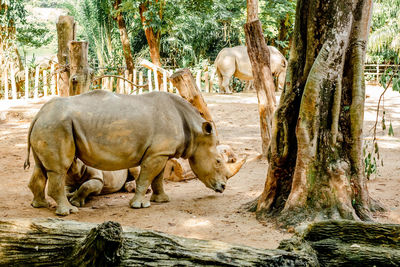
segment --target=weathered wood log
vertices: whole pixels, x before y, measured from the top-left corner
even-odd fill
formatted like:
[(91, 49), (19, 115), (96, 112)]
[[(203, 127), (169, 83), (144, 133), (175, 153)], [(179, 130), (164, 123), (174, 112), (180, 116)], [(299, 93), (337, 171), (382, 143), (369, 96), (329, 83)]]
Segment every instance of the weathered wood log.
[(69, 96), (76, 95), (84, 93), (88, 91), (93, 77), (93, 70), (89, 67), (88, 60), (88, 42), (84, 41), (71, 41), (68, 45), (69, 48), (70, 66)]
[(317, 262), (305, 254), (275, 250), (266, 250), (214, 241), (192, 239), (179, 237), (157, 232), (124, 227), (124, 232), (118, 223), (112, 222), (107, 222), (98, 226), (94, 224), (56, 219), (7, 219), (1, 219), (0, 224), (0, 266), (22, 266), (26, 265), (47, 266), (137, 266), (222, 266), (318, 266)]
[(178, 159), (169, 159), (165, 167), (163, 178), (170, 181), (177, 182), (193, 179), (197, 177), (193, 172), (191, 168), (187, 159), (180, 158)]
[(68, 43), (75, 39), (75, 24), (73, 16), (60, 16), (58, 19), (57, 25), (58, 47), (58, 51), (57, 55), (58, 59), (58, 62), (62, 69), (60, 73), (59, 78), (57, 81), (57, 85), (60, 96), (68, 96), (69, 88), (69, 69), (66, 67), (69, 63), (69, 54)]
[(178, 90), (181, 96), (188, 101), (195, 107), (198, 109), (202, 117), (206, 120), (210, 122), (214, 125), (214, 129), (216, 130), (215, 124), (213, 121), (210, 111), (209, 111), (206, 103), (203, 98), (201, 93), (196, 85), (194, 77), (189, 69), (185, 68), (177, 71), (170, 76), (170, 80), (173, 84)]
[(309, 254), (315, 253), (321, 266), (400, 266), (400, 224), (386, 224), (359, 222), (347, 220), (328, 220), (311, 224), (296, 236), (288, 240), (282, 241), (279, 248), (291, 251), (302, 251)]

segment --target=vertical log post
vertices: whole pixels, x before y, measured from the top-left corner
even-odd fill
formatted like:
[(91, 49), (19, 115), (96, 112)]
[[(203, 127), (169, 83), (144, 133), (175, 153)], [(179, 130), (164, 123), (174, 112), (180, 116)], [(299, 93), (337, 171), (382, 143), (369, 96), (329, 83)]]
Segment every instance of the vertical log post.
[(29, 70), (28, 66), (25, 70), (25, 99), (28, 99), (29, 97)]
[(196, 84), (200, 92), (201, 92), (201, 70), (198, 70), (196, 76)]
[(4, 99), (7, 100), (8, 100), (8, 93), (9, 89), (8, 86), (9, 88), (8, 81), (8, 70), (6, 66), (6, 69), (4, 71), (4, 76), (3, 74), (4, 80)]
[(149, 69), (148, 72), (148, 78), (149, 92), (152, 92), (153, 88), (152, 83), (152, 70)]
[[(134, 69), (133, 74), (133, 83), (136, 84), (137, 84), (137, 71), (138, 70)], [(135, 86), (133, 86), (133, 92), (134, 90), (133, 94), (137, 94), (137, 90), (136, 92), (137, 87)]]
[(209, 77), (209, 73), (207, 69), (204, 74), (205, 86), (205, 92), (208, 93), (210, 92), (210, 86)]
[[(143, 73), (141, 70), (139, 73), (139, 85), (143, 85)], [(143, 88), (141, 87), (139, 87), (139, 94), (142, 94), (143, 92)]]
[(113, 92), (114, 77), (110, 77), (108, 86), (108, 90), (111, 92)]
[(17, 99), (17, 91), (15, 77), (15, 70), (14, 66), (11, 66), (10, 71), (11, 86), (12, 90), (11, 93), (12, 91), (12, 98), (13, 100)]
[(209, 88), (210, 88), (209, 92), (212, 93), (213, 93), (213, 87), (215, 75), (215, 71), (214, 70), (211, 74), (209, 82)]
[(39, 66), (37, 66), (35, 72), (35, 78), (34, 93), (34, 99), (38, 98), (39, 82), (40, 69)]
[(167, 74), (165, 70), (163, 72), (163, 91), (166, 92), (168, 91), (168, 87)]
[[(130, 94), (132, 91), (131, 85), (126, 81), (124, 83), (124, 90), (125, 88), (124, 93), (126, 94)], [(129, 73), (129, 71), (127, 70), (125, 70), (125, 79), (130, 80), (131, 80), (129, 76), (130, 76)]]
[(57, 55), (59, 64), (62, 71), (61, 71), (58, 80), (57, 78), (57, 83), (58, 91), (60, 96), (68, 96), (69, 90), (69, 85), (70, 71), (68, 70), (69, 60), (69, 52), (68, 43), (75, 39), (75, 27), (74, 18), (71, 16), (60, 16), (56, 25), (57, 26), (58, 46), (58, 51)]
[(193, 75), (189, 69), (185, 68), (180, 70), (176, 72), (170, 76), (170, 80), (173, 84), (179, 91), (180, 95), (189, 102), (196, 108), (198, 109), (202, 117), (206, 120), (212, 123), (216, 132), (217, 131), (210, 112), (208, 109), (206, 102), (205, 102), (199, 89), (196, 85)]
[(56, 93), (54, 92), (56, 91), (55, 88), (55, 75), (54, 68), (55, 70), (54, 64), (51, 64), (50, 77), (50, 84), (51, 94), (53, 97)]
[(257, 16), (258, 12), (258, 0), (247, 0), (248, 21), (244, 26), (247, 50), (252, 66), (252, 73), (254, 78), (254, 82), (257, 93), (261, 132), (262, 146), (262, 156), (267, 158), (268, 149), (272, 133), (272, 120), (275, 107), (276, 98), (275, 97), (275, 87), (273, 77), (270, 68), (270, 54), (264, 38), (261, 22), (259, 21)]
[(154, 89), (156, 91), (160, 91), (159, 81), (158, 78), (158, 74), (156, 69), (153, 70), (154, 74), (154, 86), (155, 84)]
[(48, 94), (48, 90), (47, 77), (47, 71), (45, 70), (43, 70), (43, 96), (45, 96), (45, 98)]
[(69, 95), (75, 95), (84, 93), (88, 91), (93, 77), (93, 72), (88, 63), (88, 42), (84, 41), (71, 41), (68, 46), (69, 46), (70, 64), (70, 74), (69, 91)]

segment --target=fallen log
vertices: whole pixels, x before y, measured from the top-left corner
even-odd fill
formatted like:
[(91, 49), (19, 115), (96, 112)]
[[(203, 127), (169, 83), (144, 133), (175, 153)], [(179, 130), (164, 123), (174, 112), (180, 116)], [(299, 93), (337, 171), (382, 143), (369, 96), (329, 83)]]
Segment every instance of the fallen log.
[(178, 237), (159, 232), (121, 227), (118, 223), (108, 222), (98, 225), (87, 223), (57, 219), (7, 219), (1, 219), (0, 224), (0, 266), (18, 266), (31, 265), (42, 266), (46, 265), (85, 266), (204, 266), (315, 266), (319, 264), (306, 255), (280, 250), (266, 250), (214, 241), (201, 240)]
[(301, 251), (310, 255), (315, 254), (321, 266), (400, 266), (400, 224), (388, 224), (360, 222), (345, 220), (328, 220), (311, 224), (301, 231), (292, 239), (282, 241), (279, 248), (290, 251)]

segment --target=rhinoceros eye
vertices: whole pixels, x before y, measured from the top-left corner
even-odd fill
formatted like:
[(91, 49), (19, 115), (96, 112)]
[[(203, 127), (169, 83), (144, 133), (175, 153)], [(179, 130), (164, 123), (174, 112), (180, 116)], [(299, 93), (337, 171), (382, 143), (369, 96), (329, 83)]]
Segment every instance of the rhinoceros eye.
[(220, 164), (221, 162), (221, 160), (220, 159), (216, 159), (217, 164)]

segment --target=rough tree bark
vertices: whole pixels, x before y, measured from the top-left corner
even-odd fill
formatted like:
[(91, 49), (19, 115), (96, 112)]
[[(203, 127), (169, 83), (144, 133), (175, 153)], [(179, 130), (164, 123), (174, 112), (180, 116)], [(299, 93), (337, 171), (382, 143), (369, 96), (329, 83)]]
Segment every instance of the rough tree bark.
[[(139, 9), (141, 20), (145, 33), (146, 39), (148, 43), (150, 52), (150, 57), (153, 63), (158, 66), (162, 67), (160, 56), (160, 50), (161, 30), (154, 31), (153, 27), (150, 27), (149, 25), (151, 21), (147, 18), (144, 13), (148, 10), (149, 1), (145, 1), (140, 4)], [(154, 0), (155, 4), (159, 4), (161, 8), (158, 15), (161, 21), (163, 15), (162, 11), (162, 7), (163, 3), (159, 3), (159, 0)], [(158, 74), (158, 84), (161, 85), (162, 83), (162, 77)], [(156, 90), (160, 90), (157, 87)]]
[(258, 218), (274, 215), (284, 224), (295, 224), (304, 220), (335, 218), (342, 218), (356, 220), (370, 220), (370, 211), (379, 206), (370, 199), (365, 181), (362, 153), (362, 132), (364, 108), (365, 88), (363, 69), (372, 5), (372, 0), (321, 1), (317, 0), (308, 1), (300, 0), (297, 5), (295, 28), (293, 43), (291, 48), (286, 88), (281, 97), (279, 106), (274, 116), (272, 127), (272, 137), (269, 154), (269, 166), (264, 190), (258, 201), (257, 210)]
[(84, 93), (88, 91), (93, 77), (93, 72), (88, 63), (88, 42), (84, 41), (71, 41), (68, 46), (69, 46), (70, 66), (69, 94), (70, 96)]
[(268, 148), (271, 138), (271, 123), (275, 107), (275, 87), (273, 77), (270, 68), (270, 54), (264, 38), (261, 23), (258, 19), (258, 0), (247, 0), (247, 22), (244, 26), (247, 50), (251, 62), (254, 81), (254, 85), (256, 89), (258, 100), (258, 107), (259, 111), (262, 145), (262, 156), (267, 157)]
[(125, 59), (126, 65), (130, 75), (133, 75), (134, 65), (131, 50), (129, 38), (126, 28), (126, 25), (122, 12), (118, 11), (119, 7), (121, 3), (121, 0), (115, 0), (114, 5), (114, 9), (118, 12), (116, 16), (114, 18), (117, 22), (120, 34), (121, 43), (122, 43), (123, 52)]
[(58, 81), (57, 80), (58, 85), (57, 87), (59, 91), (59, 96), (68, 96), (69, 90), (69, 81), (70, 73), (68, 68), (69, 62), (69, 52), (68, 43), (73, 40), (75, 40), (75, 27), (74, 18), (71, 16), (60, 16), (56, 25), (57, 26), (58, 46), (58, 54), (57, 52), (58, 62), (61, 70)]
[(1, 219), (0, 224), (0, 266), (121, 266), (266, 266), (317, 266), (317, 262), (306, 254), (289, 252), (282, 250), (266, 250), (220, 242), (185, 238), (170, 235), (159, 232), (124, 227), (124, 232), (118, 223), (112, 222), (106, 222), (100, 225), (56, 219), (31, 219), (7, 220)]

